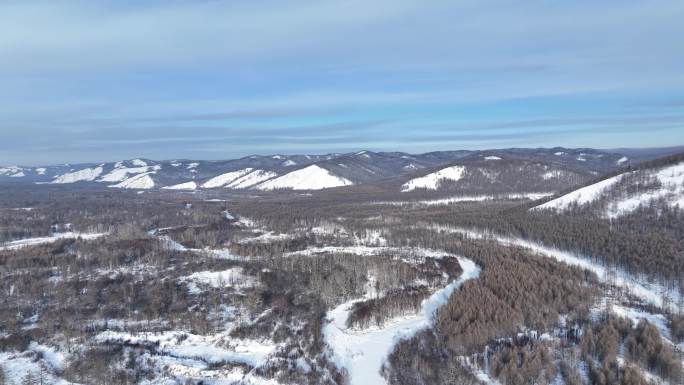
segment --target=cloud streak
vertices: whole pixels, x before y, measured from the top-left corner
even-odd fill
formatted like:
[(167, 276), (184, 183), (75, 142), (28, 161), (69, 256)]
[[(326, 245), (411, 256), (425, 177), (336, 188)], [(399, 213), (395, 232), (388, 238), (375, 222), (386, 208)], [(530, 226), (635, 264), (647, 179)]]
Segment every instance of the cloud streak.
[[(500, 147), (508, 144), (601, 146), (609, 134), (615, 134), (613, 146), (638, 147), (638, 130), (658, 130), (660, 138), (649, 138), (648, 145), (684, 143), (682, 120), (678, 110), (684, 97), (684, 25), (684, 2), (601, 1), (555, 2), (482, 1), (350, 0), (248, 2), (238, 1), (155, 2), (9, 1), (0, 3), (0, 85), (0, 164), (71, 160), (97, 161), (95, 155), (114, 159), (127, 156), (186, 157), (200, 158), (217, 156), (211, 148), (226, 148), (223, 158), (258, 152), (280, 152), (283, 147), (321, 153), (339, 147), (383, 149), (454, 146)], [(77, 149), (73, 154), (58, 148)]]

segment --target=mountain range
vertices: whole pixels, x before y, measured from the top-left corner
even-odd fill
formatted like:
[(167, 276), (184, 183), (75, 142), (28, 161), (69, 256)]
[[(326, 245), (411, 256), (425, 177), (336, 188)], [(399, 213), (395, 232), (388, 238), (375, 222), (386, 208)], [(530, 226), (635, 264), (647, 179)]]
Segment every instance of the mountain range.
[(365, 151), (319, 155), (254, 155), (232, 160), (216, 161), (182, 159), (159, 161), (147, 159), (133, 159), (114, 162), (52, 165), (34, 167), (12, 166), (0, 167), (0, 184), (17, 183), (52, 184), (104, 186), (111, 188), (185, 190), (208, 189), (258, 190), (267, 191), (284, 189), (301, 190), (314, 190), (361, 185), (376, 185), (383, 189), (407, 193), (420, 192), (490, 193), (555, 192), (588, 182), (598, 176), (618, 171), (645, 161), (673, 153), (678, 149), (621, 150), (572, 149), (557, 147), (532, 149), (518, 148), (470, 151), (466, 150), (430, 152), (421, 154)]

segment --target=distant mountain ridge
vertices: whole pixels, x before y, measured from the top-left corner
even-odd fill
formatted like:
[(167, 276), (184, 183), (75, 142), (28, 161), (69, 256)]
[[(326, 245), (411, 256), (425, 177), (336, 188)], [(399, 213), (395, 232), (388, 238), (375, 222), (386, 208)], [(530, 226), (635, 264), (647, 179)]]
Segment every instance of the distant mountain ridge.
[[(237, 159), (221, 161), (189, 160), (185, 159), (160, 161), (140, 158), (114, 162), (58, 165), (34, 167), (9, 166), (0, 168), (0, 183), (77, 184), (106, 186), (111, 188), (188, 190), (218, 188), (264, 190), (292, 189), (297, 190), (314, 190), (363, 184), (395, 179), (424, 177), (437, 169), (458, 163), (474, 165), (478, 164), (481, 171), (498, 161), (508, 165), (515, 164), (522, 169), (535, 168), (545, 180), (560, 179), (561, 173), (571, 178), (584, 180), (592, 175), (604, 174), (661, 155), (656, 151), (651, 151), (642, 156), (636, 158), (620, 153), (589, 149), (570, 149), (558, 147), (549, 149), (518, 149), (438, 151), (421, 154), (364, 151), (318, 155), (254, 155)], [(436, 181), (436, 187), (440, 187), (443, 181)], [(446, 180), (444, 186), (451, 184)]]

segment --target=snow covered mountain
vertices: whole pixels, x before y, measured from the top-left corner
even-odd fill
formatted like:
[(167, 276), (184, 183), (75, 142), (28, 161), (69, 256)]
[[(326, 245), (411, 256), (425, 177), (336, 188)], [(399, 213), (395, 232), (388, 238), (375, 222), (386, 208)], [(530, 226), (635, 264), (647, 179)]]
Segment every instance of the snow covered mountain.
[(402, 182), (398, 189), (404, 193), (426, 193), (485, 194), (537, 193), (554, 193), (585, 182), (592, 178), (591, 172), (544, 161), (521, 159), (500, 153), (494, 154), (486, 152), (461, 159), (447, 166), (416, 173), (409, 179), (398, 179)]
[(587, 181), (591, 178), (623, 168), (645, 159), (652, 159), (666, 150), (612, 152), (588, 149), (553, 148), (549, 149), (507, 149), (483, 151), (442, 151), (420, 154), (362, 151), (341, 154), (307, 155), (256, 155), (226, 161), (180, 160), (157, 161), (146, 159), (133, 159), (116, 162), (32, 167), (14, 166), (0, 167), (0, 183), (29, 183), (71, 185), (87, 184), (114, 188), (137, 189), (189, 190), (219, 188), (242, 190), (249, 189), (266, 191), (283, 189), (314, 190), (352, 185), (382, 183), (388, 180), (402, 180), (399, 190), (407, 192), (448, 190), (461, 191), (493, 190), (504, 192), (528, 191), (532, 188), (542, 191), (559, 191)]
[(581, 210), (590, 211), (604, 217), (613, 218), (631, 213), (641, 207), (648, 206), (662, 207), (667, 206), (672, 207), (677, 206), (684, 207), (684, 153), (644, 164), (636, 168), (608, 177), (565, 194), (533, 208), (531, 210), (550, 210), (558, 212), (563, 212), (571, 210)]

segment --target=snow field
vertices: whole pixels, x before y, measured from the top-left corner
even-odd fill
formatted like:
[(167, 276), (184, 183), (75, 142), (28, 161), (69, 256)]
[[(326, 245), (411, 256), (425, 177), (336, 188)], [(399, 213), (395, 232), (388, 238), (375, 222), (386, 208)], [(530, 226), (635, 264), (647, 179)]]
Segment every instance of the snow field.
[(402, 185), (401, 192), (406, 192), (413, 191), (417, 189), (425, 189), (436, 190), (443, 181), (457, 181), (462, 179), (466, 167), (460, 166), (452, 166), (430, 174), (417, 178), (413, 179)]

